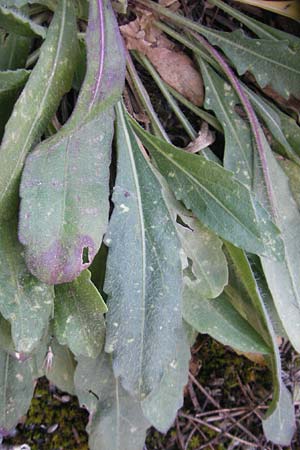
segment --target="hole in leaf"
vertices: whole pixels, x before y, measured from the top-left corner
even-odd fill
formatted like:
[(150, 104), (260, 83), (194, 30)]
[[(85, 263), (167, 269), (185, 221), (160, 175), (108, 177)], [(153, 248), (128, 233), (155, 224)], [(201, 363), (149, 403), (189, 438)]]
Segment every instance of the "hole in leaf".
[(90, 262), (89, 259), (89, 249), (88, 247), (84, 247), (83, 249), (82, 256), (82, 263), (84, 264), (88, 264)]

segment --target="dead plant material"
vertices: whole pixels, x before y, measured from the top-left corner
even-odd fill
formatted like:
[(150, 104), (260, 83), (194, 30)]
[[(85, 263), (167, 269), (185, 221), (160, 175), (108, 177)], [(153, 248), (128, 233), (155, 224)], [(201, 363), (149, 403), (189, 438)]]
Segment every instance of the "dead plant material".
[(138, 16), (135, 20), (126, 25), (121, 26), (120, 29), (125, 41), (128, 50), (136, 50), (147, 56), (162, 78), (165, 82), (190, 101), (197, 106), (202, 106), (204, 97), (203, 82), (202, 78), (189, 56), (184, 53), (172, 42), (166, 37), (162, 31), (157, 29), (153, 24), (154, 17), (151, 12), (137, 9), (136, 12)]
[(185, 150), (190, 153), (196, 153), (214, 143), (215, 139), (215, 133), (210, 130), (208, 124), (204, 121), (201, 126), (201, 128), (195, 140), (189, 143)]

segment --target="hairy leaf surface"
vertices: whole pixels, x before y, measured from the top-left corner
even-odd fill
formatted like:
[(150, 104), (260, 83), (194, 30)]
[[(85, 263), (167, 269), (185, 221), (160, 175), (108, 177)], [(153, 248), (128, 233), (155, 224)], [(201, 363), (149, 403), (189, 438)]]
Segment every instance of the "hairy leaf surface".
[(188, 374), (190, 354), (189, 345), (183, 329), (176, 336), (176, 349), (175, 358), (170, 363), (157, 389), (150, 393), (141, 403), (143, 414), (156, 429), (163, 433), (166, 433), (173, 423), (176, 417), (177, 411), (183, 404), (183, 395), (184, 387), (187, 383), (188, 379)]
[(27, 159), (21, 185), (21, 198), (20, 240), (26, 247), (26, 260), (30, 271), (40, 279), (51, 284), (70, 282), (79, 275), (81, 271), (89, 266), (100, 247), (103, 235), (106, 230), (109, 208), (109, 170), (114, 117), (113, 106), (121, 94), (124, 82), (125, 61), (123, 48), (113, 11), (108, 0), (93, 0), (91, 3), (89, 25), (87, 32), (88, 61), (86, 77), (74, 111), (66, 125), (55, 135), (41, 144)]
[(77, 279), (70, 283), (60, 285), (55, 288), (55, 314), (54, 318), (55, 326), (55, 335), (61, 345), (68, 345), (73, 354), (77, 356), (97, 357), (103, 347), (105, 334), (105, 327), (103, 314), (107, 311), (106, 305), (98, 291), (90, 279), (91, 275), (89, 271), (85, 269)]
[(179, 243), (175, 228), (163, 199), (159, 182), (141, 151), (121, 106), (117, 106), (117, 130), (118, 160), (116, 183), (113, 196), (114, 208), (105, 242), (109, 247), (106, 276), (104, 290), (108, 295), (107, 334), (106, 351), (113, 354), (114, 373), (129, 392), (143, 398), (156, 389), (165, 371), (176, 356), (176, 332), (182, 327), (181, 312), (181, 265), (179, 253)]
[(224, 169), (216, 163), (207, 160), (203, 157), (185, 152), (166, 142), (148, 133), (132, 120), (132, 125), (145, 146), (151, 153), (161, 173), (165, 175), (171, 188), (178, 200), (182, 200), (187, 208), (192, 210), (202, 223), (230, 242), (251, 252), (281, 259), (282, 255), (282, 244), (278, 229), (271, 221), (268, 214), (253, 198), (247, 188), (233, 178), (232, 173)]
[(0, 416), (1, 432), (7, 432), (17, 425), (19, 420), (28, 410), (33, 395), (34, 387), (34, 383), (32, 377), (32, 372), (31, 363), (29, 359), (23, 362), (1, 350), (0, 353), (0, 382), (1, 386), (0, 393)]
[(26, 85), (14, 108), (13, 113), (6, 126), (5, 132), (0, 150), (1, 164), (0, 175), (0, 218), (5, 220), (14, 213), (18, 197), (18, 184), (26, 154), (31, 150), (32, 146), (39, 138), (55, 111), (63, 94), (68, 91), (71, 85), (75, 61), (74, 54), (74, 44), (76, 47), (76, 25), (72, 2), (68, 0), (62, 0), (57, 9), (48, 31), (46, 40), (41, 48), (40, 57), (32, 72)]
[(86, 405), (90, 411), (96, 411), (89, 426), (89, 448), (92, 450), (112, 450), (142, 450), (146, 436), (146, 430), (149, 426), (148, 422), (144, 417), (139, 402), (128, 394), (121, 385), (119, 379), (114, 377), (110, 356), (103, 352), (97, 359), (79, 358), (75, 376), (76, 392), (78, 396), (80, 403)]
[(22, 255), (22, 247), (17, 238), (17, 228), (15, 222), (5, 222), (0, 227), (0, 258), (2, 262), (0, 266), (0, 311), (5, 318), (10, 321), (12, 328), (12, 336), (17, 351), (22, 352), (30, 352), (38, 343), (44, 332), (53, 309), (54, 293), (53, 287), (46, 285), (38, 280), (29, 273)]

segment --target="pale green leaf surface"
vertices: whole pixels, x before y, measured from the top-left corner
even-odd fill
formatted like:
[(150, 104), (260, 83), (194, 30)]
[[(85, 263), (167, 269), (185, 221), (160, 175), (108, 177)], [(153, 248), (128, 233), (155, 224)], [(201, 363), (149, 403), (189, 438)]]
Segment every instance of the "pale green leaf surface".
[(26, 15), (15, 9), (4, 7), (0, 5), (0, 27), (4, 29), (8, 32), (17, 34), (23, 36), (33, 37), (38, 36), (42, 37), (44, 39), (46, 35), (46, 29), (43, 27), (37, 24), (29, 18)]
[(291, 342), (297, 351), (300, 351), (300, 245), (300, 241), (297, 236), (300, 228), (300, 212), (296, 202), (293, 197), (290, 188), (288, 178), (276, 160), (264, 136), (262, 136), (264, 144), (270, 176), (274, 205), (276, 212), (276, 222), (281, 231), (281, 235), (284, 243), (285, 251), (285, 259), (281, 262), (276, 262), (266, 258), (262, 258), (262, 264), (269, 288), (272, 294), (278, 313)]
[(225, 168), (234, 172), (238, 179), (249, 188), (251, 187), (252, 173), (253, 169), (251, 131), (248, 123), (239, 116), (235, 110), (235, 106), (240, 103), (237, 95), (229, 84), (225, 81), (211, 68), (202, 61), (200, 61), (201, 71), (205, 85), (205, 108), (214, 111), (223, 128), (225, 137), (224, 164)]
[(28, 0), (0, 0), (0, 5), (10, 7), (15, 7), (19, 8), (28, 4)]
[(151, 153), (161, 173), (165, 175), (170, 186), (178, 200), (182, 200), (187, 208), (191, 209), (201, 222), (220, 236), (236, 245), (250, 252), (280, 259), (282, 258), (282, 244), (278, 230), (271, 221), (268, 214), (253, 198), (247, 188), (233, 178), (233, 174), (212, 161), (207, 161), (204, 157), (188, 153), (146, 132), (132, 120), (131, 122), (137, 134), (145, 146)]
[(23, 165), (26, 155), (38, 139), (57, 108), (63, 94), (68, 91), (71, 85), (75, 61), (74, 54), (74, 46), (76, 42), (76, 24), (71, 0), (62, 0), (55, 14), (48, 31), (46, 40), (41, 48), (40, 58), (34, 68), (24, 89), (15, 106), (12, 114), (6, 126), (5, 132), (0, 150), (1, 161), (0, 182), (0, 218), (5, 220), (14, 213), (18, 197), (18, 185)]
[(105, 242), (109, 247), (106, 276), (104, 290), (108, 295), (106, 352), (113, 353), (114, 372), (126, 390), (144, 399), (151, 392), (156, 389), (163, 375), (175, 357), (176, 349), (176, 332), (182, 328), (181, 309), (181, 263), (179, 253), (180, 248), (176, 230), (162, 196), (160, 184), (140, 149), (122, 108), (119, 104), (117, 110), (117, 141), (118, 155), (117, 176), (113, 198), (114, 208)]
[(175, 419), (178, 409), (182, 407), (183, 403), (183, 395), (184, 387), (187, 383), (188, 379), (188, 374), (190, 354), (189, 345), (183, 329), (181, 332), (176, 335), (176, 352), (174, 360), (170, 362), (169, 366), (164, 375), (157, 389), (150, 393), (141, 403), (142, 410), (144, 415), (154, 427), (162, 433), (166, 433), (171, 426)]
[(263, 88), (268, 85), (285, 98), (287, 99), (292, 95), (298, 98), (300, 97), (300, 47), (293, 50), (289, 46), (288, 41), (273, 41), (266, 39), (252, 39), (246, 36), (244, 32), (240, 30), (232, 32), (218, 32), (202, 27), (201, 32), (212, 44), (220, 47), (235, 66), (239, 74), (242, 75), (248, 71), (253, 74), (260, 87)]
[(38, 343), (47, 325), (48, 321), (53, 309), (54, 293), (53, 287), (46, 285), (35, 278), (29, 273), (22, 255), (22, 247), (17, 238), (17, 228), (15, 223), (5, 222), (0, 227), (0, 258), (2, 262), (0, 266), (0, 311), (5, 318), (10, 321), (12, 328), (12, 336), (17, 351), (22, 352), (30, 352)]
[(49, 381), (59, 388), (62, 392), (67, 392), (72, 395), (76, 394), (75, 393), (74, 380), (74, 375), (75, 371), (76, 363), (73, 356), (68, 347), (60, 345), (55, 339), (51, 339), (50, 346), (47, 351), (51, 350), (53, 356), (52, 365), (47, 371), (45, 366), (44, 368), (44, 372)]
[(55, 307), (54, 314), (55, 334), (60, 344), (68, 346), (75, 356), (97, 357), (103, 347), (105, 334), (105, 327), (103, 314), (108, 311), (100, 294), (90, 279), (91, 275), (89, 271), (85, 270), (73, 282), (60, 285), (55, 287)]
[(80, 403), (85, 405), (91, 413), (97, 411), (93, 416), (92, 421), (88, 428), (90, 436), (89, 443), (90, 450), (112, 450), (142, 450), (146, 436), (146, 430), (150, 425), (143, 415), (139, 402), (128, 394), (122, 387), (119, 380), (114, 378), (110, 356), (103, 352), (97, 359), (79, 358), (75, 376), (76, 393), (79, 399)]
[(217, 299), (206, 299), (201, 296), (197, 280), (192, 282), (188, 277), (184, 277), (185, 281), (183, 295), (183, 319), (199, 332), (208, 334), (225, 345), (228, 345), (241, 351), (259, 353), (267, 353), (270, 351), (268, 347), (259, 335), (239, 313), (235, 309), (231, 304), (226, 294), (222, 293)]
[(40, 144), (27, 159), (22, 178), (21, 189), (20, 240), (26, 247), (26, 260), (30, 271), (40, 279), (51, 284), (70, 282), (89, 266), (100, 247), (107, 226), (109, 210), (109, 172), (114, 116), (113, 106), (121, 94), (125, 76), (125, 64), (124, 51), (114, 14), (108, 0), (98, 1), (94, 0), (91, 4), (89, 24), (87, 32), (88, 63), (86, 76), (74, 111), (67, 123), (52, 137)]
[(1, 431), (8, 431), (17, 425), (19, 420), (27, 411), (30, 405), (34, 390), (34, 383), (32, 377), (32, 372), (31, 363), (29, 359), (23, 362), (18, 360), (4, 351), (0, 351), (0, 383), (1, 387), (0, 392), (0, 425)]

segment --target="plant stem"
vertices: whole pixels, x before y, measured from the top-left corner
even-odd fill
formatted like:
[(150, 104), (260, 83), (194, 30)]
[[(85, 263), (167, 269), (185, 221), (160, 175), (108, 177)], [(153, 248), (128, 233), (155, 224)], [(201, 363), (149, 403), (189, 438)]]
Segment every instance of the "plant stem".
[(147, 70), (154, 80), (159, 88), (178, 119), (192, 141), (197, 135), (196, 131), (193, 128), (179, 107), (176, 101), (169, 92), (159, 75), (154, 68), (150, 62), (147, 57), (140, 53), (134, 51), (133, 53), (137, 60), (141, 62)]
[(137, 94), (150, 120), (153, 131), (156, 136), (161, 137), (170, 142), (169, 138), (162, 125), (153, 107), (148, 94), (140, 79), (140, 78), (136, 70), (130, 54), (127, 50), (126, 52), (126, 59), (127, 69)]

